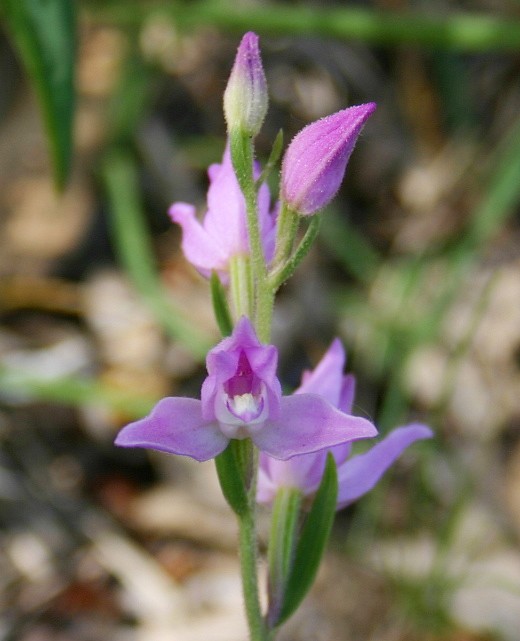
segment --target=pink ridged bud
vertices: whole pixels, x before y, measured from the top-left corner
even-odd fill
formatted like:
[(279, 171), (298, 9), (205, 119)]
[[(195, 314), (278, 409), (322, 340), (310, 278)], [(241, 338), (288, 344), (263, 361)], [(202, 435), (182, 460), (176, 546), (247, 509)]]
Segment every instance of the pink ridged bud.
[(259, 37), (254, 32), (248, 32), (243, 37), (239, 46), (232, 71), (224, 95), (224, 112), (229, 134), (239, 131), (249, 136), (254, 137), (258, 134), (262, 125), (267, 111), (268, 101), (267, 86), (258, 44)]
[(336, 194), (343, 179), (347, 163), (363, 125), (376, 108), (375, 102), (351, 107), (309, 124), (294, 137), (284, 156), (281, 175), (281, 196), (290, 209), (302, 215), (311, 215), (326, 206)]

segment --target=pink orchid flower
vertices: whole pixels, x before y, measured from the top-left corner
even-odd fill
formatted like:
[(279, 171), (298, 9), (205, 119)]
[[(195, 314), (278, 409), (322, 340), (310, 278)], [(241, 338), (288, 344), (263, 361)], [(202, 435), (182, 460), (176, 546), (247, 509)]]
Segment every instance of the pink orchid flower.
[[(168, 211), (171, 219), (182, 227), (182, 249), (187, 260), (205, 277), (209, 277), (212, 271), (216, 271), (223, 282), (227, 284), (230, 259), (236, 256), (250, 254), (245, 201), (234, 172), (228, 147), (227, 145), (221, 164), (212, 164), (208, 170), (210, 184), (207, 195), (207, 211), (201, 224), (197, 219), (195, 206), (181, 202), (174, 203)], [(270, 194), (267, 185), (261, 184), (258, 193), (258, 214), (265, 259), (268, 264), (272, 260), (274, 252), (276, 216), (270, 212)], [(256, 177), (260, 171), (256, 168)]]
[[(355, 501), (375, 486), (385, 472), (409, 445), (418, 440), (432, 438), (432, 432), (428, 427), (419, 423), (414, 423), (396, 429), (365, 453), (350, 458), (351, 446), (350, 442), (305, 455), (297, 456), (286, 461), (275, 460), (265, 452), (261, 452), (257, 492), (258, 503), (271, 504), (279, 487), (293, 487), (298, 489), (306, 496), (312, 496), (318, 488), (325, 468), (327, 453), (331, 452), (336, 460), (339, 486), (337, 508), (340, 509)], [(337, 338), (332, 344), (314, 371), (304, 373), (301, 387), (296, 391), (293, 398), (297, 398), (301, 395), (316, 394), (347, 415), (351, 414), (355, 388), (355, 378), (351, 375), (343, 375), (345, 360), (345, 351)]]
[(191, 457), (199, 461), (211, 459), (223, 451), (231, 439), (251, 438), (257, 447), (271, 457), (285, 459), (376, 435), (378, 431), (367, 419), (352, 416), (333, 405), (323, 394), (301, 392), (290, 396), (282, 396), (280, 383), (276, 375), (278, 354), (275, 346), (260, 344), (249, 320), (242, 316), (230, 337), (225, 338), (208, 353), (207, 362), (208, 376), (202, 385), (201, 400), (176, 397), (163, 398), (155, 407), (150, 415), (123, 428), (115, 440), (117, 445), (128, 447), (143, 447)]

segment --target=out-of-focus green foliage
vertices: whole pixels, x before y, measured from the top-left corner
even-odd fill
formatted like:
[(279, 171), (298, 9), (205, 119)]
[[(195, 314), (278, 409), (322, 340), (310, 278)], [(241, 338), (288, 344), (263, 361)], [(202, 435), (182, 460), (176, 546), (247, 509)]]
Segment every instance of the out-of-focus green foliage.
[(462, 51), (474, 51), (514, 49), (520, 48), (520, 24), (515, 21), (482, 14), (452, 13), (441, 15), (426, 15), (418, 12), (384, 11), (369, 8), (292, 5), (285, 3), (260, 3), (253, 5), (215, 0), (211, 1), (205, 0), (193, 3), (175, 2), (164, 2), (146, 3), (115, 0), (111, 2), (92, 3), (92, 13), (102, 19), (121, 24), (136, 24), (155, 13), (171, 17), (179, 26), (212, 25), (237, 33), (251, 30), (273, 35), (311, 35), (347, 39), (358, 39), (375, 45), (394, 45), (404, 43)]
[(159, 280), (154, 264), (154, 256), (141, 210), (138, 192), (138, 175), (131, 158), (121, 152), (112, 152), (107, 156), (103, 165), (103, 175), (109, 199), (114, 242), (122, 264), (135, 285), (164, 328), (172, 337), (177, 339), (198, 356), (204, 357), (210, 346), (208, 338), (198, 332), (176, 307), (172, 300), (168, 297)]
[(73, 124), (75, 100), (74, 77), (76, 54), (76, 3), (72, 0), (4, 0), (3, 13), (11, 36), (38, 96), (47, 131), (53, 164), (55, 181), (58, 188), (63, 188), (70, 172), (73, 149)]

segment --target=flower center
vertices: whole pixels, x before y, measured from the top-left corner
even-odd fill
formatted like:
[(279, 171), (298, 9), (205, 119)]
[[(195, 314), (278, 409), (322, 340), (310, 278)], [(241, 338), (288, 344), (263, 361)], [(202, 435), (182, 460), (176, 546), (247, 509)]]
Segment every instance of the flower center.
[(261, 397), (256, 397), (249, 393), (233, 396), (228, 398), (226, 405), (231, 414), (245, 423), (250, 423), (255, 421), (261, 415), (264, 405), (264, 399)]
[(246, 438), (251, 430), (260, 428), (267, 416), (267, 400), (265, 396), (265, 386), (262, 381), (253, 371), (246, 355), (243, 350), (239, 357), (236, 372), (223, 386), (223, 392), (216, 405), (216, 416), (224, 433), (231, 438)]

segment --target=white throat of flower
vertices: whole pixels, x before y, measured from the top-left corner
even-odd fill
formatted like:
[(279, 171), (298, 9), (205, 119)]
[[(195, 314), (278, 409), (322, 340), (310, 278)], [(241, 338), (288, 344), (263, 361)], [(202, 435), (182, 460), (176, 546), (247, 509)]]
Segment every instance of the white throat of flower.
[(216, 418), (220, 425), (222, 432), (229, 438), (247, 438), (254, 432), (261, 428), (268, 416), (268, 402), (264, 384), (262, 386), (261, 393), (257, 395), (250, 393), (241, 394), (241, 395), (230, 396), (224, 392), (217, 398), (215, 410)]

